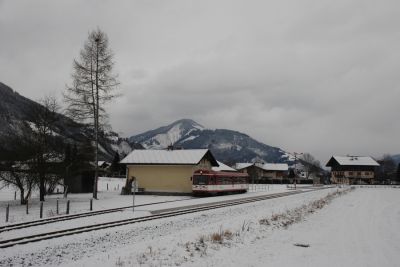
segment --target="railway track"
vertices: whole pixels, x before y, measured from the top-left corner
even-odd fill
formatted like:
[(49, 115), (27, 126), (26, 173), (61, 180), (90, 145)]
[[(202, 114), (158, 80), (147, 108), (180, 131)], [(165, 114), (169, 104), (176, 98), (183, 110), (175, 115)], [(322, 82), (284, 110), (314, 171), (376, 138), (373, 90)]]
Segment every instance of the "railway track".
[(3, 240), (0, 240), (0, 248), (5, 248), (14, 246), (24, 244), (57, 238), (82, 233), (105, 229), (113, 227), (148, 221), (165, 218), (188, 214), (220, 208), (232, 206), (281, 197), (314, 191), (323, 189), (323, 188), (305, 191), (294, 191), (260, 196), (234, 200), (221, 201), (216, 203), (196, 205), (195, 206), (183, 207), (175, 209), (162, 210), (151, 215), (103, 223), (72, 228), (54, 231), (38, 234)]
[[(59, 217), (48, 218), (39, 220), (24, 222), (19, 223), (0, 226), (0, 233), (8, 231), (21, 229), (30, 227), (35, 226), (43, 225), (53, 223), (81, 218), (110, 213), (122, 211), (126, 209), (132, 208), (134, 206), (125, 206), (123, 207), (115, 208), (99, 210), (100, 211), (94, 211), (75, 214), (58, 216)], [(186, 199), (175, 200), (155, 202), (143, 204), (135, 205), (135, 209), (137, 207), (149, 206), (152, 205), (169, 203), (174, 202), (183, 201), (192, 199), (191, 197)]]

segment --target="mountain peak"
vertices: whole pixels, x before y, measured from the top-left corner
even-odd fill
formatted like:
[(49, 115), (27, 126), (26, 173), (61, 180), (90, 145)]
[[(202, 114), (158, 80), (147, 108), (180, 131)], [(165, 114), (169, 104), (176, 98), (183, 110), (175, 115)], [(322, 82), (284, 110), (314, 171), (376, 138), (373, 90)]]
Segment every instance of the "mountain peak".
[(197, 132), (202, 131), (206, 128), (194, 121), (190, 119), (180, 119), (166, 126), (163, 126), (153, 130), (134, 136), (130, 137), (130, 141), (138, 142), (142, 144), (145, 148), (150, 149), (164, 149), (171, 145), (174, 145), (187, 138), (191, 135)]
[(239, 132), (226, 129), (217, 129), (213, 130), (204, 128), (203, 126), (190, 119), (180, 119), (166, 126), (160, 127), (135, 136), (130, 137), (130, 141), (140, 143), (147, 149), (164, 149), (171, 145), (175, 145), (187, 149), (193, 149), (206, 148), (211, 150), (214, 156), (225, 163), (248, 162), (252, 162), (258, 159), (261, 159), (266, 162), (285, 162), (289, 161), (284, 151), (278, 148), (269, 146), (253, 139), (249, 136)]
[(205, 127), (191, 119), (181, 119), (174, 122), (169, 125), (170, 126), (182, 125), (182, 127), (187, 129), (190, 128), (205, 129), (203, 128)]

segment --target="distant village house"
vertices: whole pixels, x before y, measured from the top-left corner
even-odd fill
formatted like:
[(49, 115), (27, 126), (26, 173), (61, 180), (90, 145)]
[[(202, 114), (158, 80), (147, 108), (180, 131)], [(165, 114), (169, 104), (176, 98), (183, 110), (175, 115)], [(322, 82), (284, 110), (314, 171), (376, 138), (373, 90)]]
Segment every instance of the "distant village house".
[(337, 184), (370, 184), (374, 183), (375, 179), (375, 172), (379, 165), (375, 160), (368, 156), (332, 156), (326, 165), (326, 167), (331, 167), (331, 182)]
[(225, 172), (237, 172), (237, 170), (219, 161), (217, 161), (218, 165), (219, 165), (218, 167), (216, 166), (212, 167), (213, 172), (214, 171)]
[(235, 169), (243, 173), (247, 173), (250, 177), (250, 183), (280, 183), (287, 178), (289, 166), (285, 163), (236, 163)]

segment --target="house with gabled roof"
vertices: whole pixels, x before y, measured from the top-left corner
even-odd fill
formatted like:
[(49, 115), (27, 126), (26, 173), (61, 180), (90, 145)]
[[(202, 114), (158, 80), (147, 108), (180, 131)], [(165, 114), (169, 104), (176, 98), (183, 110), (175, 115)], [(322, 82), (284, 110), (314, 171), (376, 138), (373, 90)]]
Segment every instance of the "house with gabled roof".
[(288, 164), (284, 163), (236, 163), (234, 168), (240, 172), (247, 173), (250, 177), (250, 181), (256, 183), (265, 183), (282, 182), (283, 179), (287, 177), (288, 171)]
[(255, 163), (236, 163), (234, 166), (235, 169), (239, 172), (248, 174), (250, 178), (249, 182), (252, 183), (257, 183), (259, 182), (261, 177), (262, 177), (262, 169)]
[(138, 188), (142, 191), (147, 192), (162, 193), (187, 194), (192, 192), (192, 178), (193, 172), (199, 169), (211, 170), (212, 167), (217, 167), (218, 163), (212, 154), (208, 149), (181, 149), (177, 150), (171, 149), (166, 150), (134, 150), (123, 159), (120, 163), (126, 165), (127, 171), (127, 179), (134, 180)]
[(288, 164), (284, 163), (265, 163), (261, 165), (262, 171), (263, 169), (263, 175), (262, 173), (263, 180), (267, 180), (271, 181), (278, 180), (282, 181), (283, 179), (287, 177), (289, 169)]
[(213, 172), (214, 171), (227, 172), (237, 172), (237, 170), (219, 161), (217, 161), (217, 162), (219, 166), (217, 167), (212, 167)]
[(244, 171), (249, 167), (254, 166), (254, 163), (236, 163), (234, 167), (236, 170), (240, 171)]
[(327, 162), (326, 167), (331, 167), (331, 182), (338, 184), (370, 184), (374, 183), (375, 177), (375, 173), (376, 169), (380, 166), (372, 157), (366, 156), (332, 156), (330, 160)]

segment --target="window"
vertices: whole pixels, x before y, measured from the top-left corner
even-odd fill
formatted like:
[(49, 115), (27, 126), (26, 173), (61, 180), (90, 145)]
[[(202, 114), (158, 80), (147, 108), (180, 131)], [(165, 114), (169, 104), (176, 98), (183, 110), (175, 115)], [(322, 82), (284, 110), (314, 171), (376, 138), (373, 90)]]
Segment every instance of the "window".
[(342, 177), (343, 177), (344, 173), (345, 172), (339, 171), (335, 171), (334, 174), (334, 176), (339, 178)]
[(197, 175), (193, 176), (193, 184), (196, 185), (206, 185), (207, 183), (207, 176), (200, 175)]

